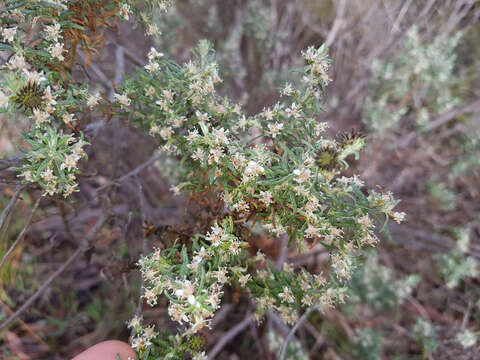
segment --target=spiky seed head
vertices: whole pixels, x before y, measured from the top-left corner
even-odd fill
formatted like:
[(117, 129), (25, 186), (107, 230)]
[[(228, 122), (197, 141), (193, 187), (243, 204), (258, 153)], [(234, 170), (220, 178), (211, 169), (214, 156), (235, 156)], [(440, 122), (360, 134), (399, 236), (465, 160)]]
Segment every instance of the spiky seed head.
[(189, 344), (189, 348), (194, 352), (201, 352), (203, 349), (205, 345), (205, 341), (206, 342), (204, 337), (200, 335), (194, 335), (190, 340), (188, 346)]
[(43, 93), (38, 83), (34, 82), (29, 82), (24, 86), (13, 96), (13, 101), (20, 107), (24, 109), (28, 109), (32, 110), (35, 109), (40, 108), (43, 103)]
[(316, 164), (320, 167), (326, 169), (330, 169), (334, 168), (337, 162), (337, 157), (338, 155), (336, 150), (328, 148), (326, 148), (319, 150), (316, 154)]
[(359, 139), (362, 139), (366, 137), (358, 130), (351, 129), (350, 131), (344, 132), (338, 135), (338, 140), (342, 147), (346, 147), (351, 145), (354, 143)]

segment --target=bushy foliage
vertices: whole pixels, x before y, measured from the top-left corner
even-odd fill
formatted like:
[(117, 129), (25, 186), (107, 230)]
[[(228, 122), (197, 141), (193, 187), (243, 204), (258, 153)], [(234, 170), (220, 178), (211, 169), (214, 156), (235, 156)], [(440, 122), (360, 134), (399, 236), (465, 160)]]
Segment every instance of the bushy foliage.
[[(110, 18), (116, 16), (126, 19), (133, 13), (145, 23), (147, 19), (132, 3), (74, 2), (42, 3), (32, 11), (37, 4), (12, 3), (7, 6), (1, 22), (10, 24), (2, 30), (4, 49), (11, 51), (11, 57), (3, 68), (2, 101), (7, 113), (21, 112), (32, 120), (31, 132), (24, 137), (31, 147), (25, 154), (25, 164), (20, 170), (25, 181), (40, 184), (49, 196), (58, 193), (68, 196), (76, 189), (75, 174), (85, 146), (77, 113), (101, 106), (106, 113), (124, 114), (159, 140), (162, 150), (176, 158), (182, 173), (173, 189), (177, 193), (186, 192), (192, 197), (207, 196), (224, 208), (209, 232), (182, 244), (176, 242), (163, 251), (158, 250), (139, 261), (145, 281), (144, 297), (149, 305), (156, 305), (158, 296), (164, 294), (170, 301), (169, 314), (176, 322), (190, 324), (179, 336), (188, 338), (209, 324), (209, 320), (220, 305), (223, 284), (235, 281), (257, 299), (257, 321), (272, 306), (279, 311), (286, 323), (293, 324), (297, 318), (297, 308), (317, 305), (326, 308), (344, 300), (346, 288), (343, 280), (351, 278), (353, 257), (362, 247), (375, 245), (374, 222), (382, 214), (400, 222), (405, 215), (393, 211), (396, 202), (391, 195), (372, 192), (366, 197), (360, 189), (364, 183), (357, 177), (340, 176), (351, 155), (357, 157), (364, 144), (363, 136), (355, 133), (344, 134), (335, 139), (325, 137), (326, 123), (316, 123), (315, 117), (322, 110), (323, 92), (329, 81), (327, 49), (309, 47), (304, 53), (303, 85), (298, 89), (287, 83), (281, 93), (287, 101), (277, 103), (256, 116), (246, 116), (239, 105), (216, 93), (215, 85), (222, 82), (211, 46), (207, 41), (200, 42), (192, 60), (182, 66), (164, 58), (163, 54), (151, 48), (148, 65), (126, 80), (121, 90), (114, 94), (113, 105), (99, 94), (89, 95), (87, 85), (76, 85), (70, 74), (78, 42), (88, 38), (86, 46), (95, 46), (97, 39), (82, 35), (88, 24), (80, 18), (86, 10), (95, 12), (95, 19), (102, 19), (98, 26), (108, 26)], [(287, 265), (280, 271), (270, 264), (261, 268), (254, 266), (255, 261), (264, 260), (262, 254), (252, 257), (244, 248), (248, 247), (248, 227), (255, 222), (261, 223), (270, 234), (277, 236), (287, 235), (300, 252), (309, 244), (320, 243), (330, 251), (332, 275), (312, 275), (303, 269), (295, 270)], [(130, 324), (139, 335), (131, 341), (142, 359), (152, 358), (166, 351), (155, 347), (164, 344), (155, 341), (156, 334), (152, 327), (141, 325), (137, 317)], [(20, 25), (34, 16), (42, 16), (39, 30), (34, 32)], [(172, 347), (167, 356), (178, 356), (178, 346)], [(186, 348), (197, 358), (203, 358), (201, 352)], [(60, 127), (72, 131), (67, 136)], [(247, 230), (240, 237), (236, 234), (242, 229)]]
[(455, 247), (449, 252), (445, 254), (437, 254), (438, 267), (445, 281), (448, 288), (455, 288), (463, 278), (470, 277), (476, 277), (479, 273), (478, 265), (474, 258), (467, 255), (470, 242), (469, 230), (466, 229), (456, 230), (457, 238), (457, 242)]
[(421, 343), (423, 350), (424, 354), (431, 354), (435, 352), (438, 346), (436, 339), (436, 332), (435, 327), (429, 320), (419, 317), (416, 321), (413, 327), (413, 331), (412, 335), (413, 339)]
[(356, 334), (354, 354), (359, 359), (371, 360), (382, 359), (382, 344), (383, 340), (382, 333), (375, 330), (367, 326), (366, 328), (358, 330)]
[[(213, 198), (218, 208), (225, 208), (224, 220), (248, 232), (249, 224), (259, 221), (271, 235), (280, 236), (287, 235), (300, 252), (310, 243), (319, 243), (330, 250), (333, 274), (331, 281), (321, 275), (313, 276), (304, 270), (297, 272), (287, 266), (281, 272), (270, 265), (263, 269), (249, 267), (250, 258), (246, 252), (241, 262), (229, 265), (229, 256), (241, 255), (242, 241), (232, 236), (233, 228), (215, 226), (203, 237), (210, 242), (196, 248), (183, 248), (182, 258), (162, 260), (169, 264), (181, 261), (184, 269), (191, 268), (193, 279), (184, 270), (181, 276), (173, 271), (166, 280), (152, 262), (142, 262), (143, 272), (155, 283), (145, 289), (152, 305), (168, 283), (172, 292), (177, 287), (188, 287), (188, 295), (178, 298), (167, 296), (175, 305), (170, 305), (172, 319), (190, 322), (192, 334), (208, 324), (207, 320), (218, 306), (221, 293), (220, 284), (236, 278), (258, 300), (257, 320), (272, 306), (278, 310), (286, 323), (293, 324), (297, 318), (297, 307), (319, 305), (325, 308), (344, 301), (345, 291), (343, 281), (351, 277), (353, 256), (357, 250), (376, 243), (377, 239), (373, 231), (374, 219), (384, 214), (400, 222), (405, 214), (392, 211), (396, 203), (390, 193), (383, 194), (372, 191), (367, 197), (361, 192), (363, 182), (356, 176), (349, 178), (341, 176), (341, 170), (348, 167), (347, 158), (352, 155), (357, 156), (365, 140), (357, 133), (342, 134), (337, 140), (324, 137), (327, 124), (315, 122), (315, 115), (321, 110), (322, 89), (328, 84), (326, 48), (308, 48), (303, 55), (306, 62), (302, 88), (296, 89), (287, 84), (281, 95), (291, 99), (288, 103), (278, 103), (257, 115), (248, 117), (241, 112), (240, 106), (216, 94), (214, 84), (221, 82), (210, 44), (204, 40), (195, 51), (196, 58), (182, 67), (166, 60), (153, 48), (149, 54), (149, 63), (127, 82), (117, 98), (118, 107), (126, 109), (137, 104), (130, 119), (158, 138), (163, 150), (176, 157), (183, 173), (172, 190), (177, 193), (187, 192), (194, 197), (199, 193)], [(220, 270), (222, 280), (205, 280)], [(198, 268), (211, 274), (205, 279), (198, 277)], [(214, 266), (208, 264), (219, 256), (223, 260)], [(139, 347), (142, 354), (149, 351), (147, 346)], [(228, 257), (223, 253), (227, 248), (231, 252)], [(248, 242), (248, 234), (242, 237)]]
[(459, 33), (452, 36), (439, 35), (431, 40), (421, 39), (418, 27), (414, 26), (407, 32), (402, 51), (386, 62), (375, 61), (372, 66), (372, 79), (365, 102), (364, 111), (365, 122), (376, 134), (383, 135), (388, 131), (394, 130), (401, 125), (401, 120), (408, 115), (414, 116), (415, 126), (421, 131), (429, 122), (432, 117), (449, 110), (460, 103), (460, 99), (454, 95), (454, 89), (459, 79), (454, 75), (454, 69), (457, 56), (455, 50), (463, 34)]
[(405, 298), (410, 295), (415, 286), (419, 283), (420, 279), (418, 275), (410, 275), (402, 279), (396, 280), (393, 277), (392, 270), (380, 264), (376, 252), (368, 252), (365, 263), (357, 270), (352, 278), (351, 289), (351, 295), (347, 304), (349, 306), (356, 304), (367, 304), (378, 310), (390, 310), (401, 304)]
[[(141, 299), (149, 306), (164, 306), (177, 327), (174, 332), (159, 330), (139, 312), (127, 323), (132, 335), (130, 340), (138, 359), (207, 359), (204, 335), (231, 287), (249, 296), (257, 325), (267, 316), (279, 316), (287, 326), (296, 324), (302, 312), (317, 308), (323, 318), (331, 310), (351, 314), (399, 311), (421, 280), (417, 274), (399, 275), (380, 263), (377, 252), (363, 250), (377, 245), (379, 232), (385, 232), (389, 218), (401, 224), (407, 214), (394, 210), (398, 202), (391, 192), (369, 189), (356, 173), (355, 162), (368, 142), (360, 131), (340, 132), (332, 136), (327, 122), (318, 121), (325, 109), (325, 92), (332, 79), (327, 46), (309, 46), (297, 55), (288, 54), (295, 71), (278, 71), (283, 67), (269, 53), (287, 51), (279, 45), (291, 35), (291, 29), (278, 26), (279, 16), (259, 0), (253, 0), (242, 5), (242, 13), (232, 14), (234, 25), (226, 39), (214, 39), (218, 52), (204, 39), (190, 52), (175, 48), (176, 36), (189, 19), (179, 10), (192, 4), (178, 4), (166, 18), (158, 16), (173, 6), (172, 1), (76, 1), (8, 1), (0, 3), (0, 50), (9, 56), (0, 69), (0, 111), (12, 118), (20, 116), (30, 124), (22, 136), (27, 147), (22, 149), (21, 165), (13, 169), (23, 183), (58, 201), (59, 195), (74, 200), (79, 187), (77, 177), (89, 146), (96, 138), (87, 132), (90, 117), (116, 118), (150, 136), (163, 158), (159, 166), (175, 194), (186, 198), (202, 210), (200, 226), (191, 231), (187, 226), (172, 230), (151, 253), (142, 255), (136, 263), (142, 279)], [(413, 123), (419, 138), (426, 136), (433, 117), (452, 110), (463, 101), (456, 88), (456, 50), (463, 33), (424, 39), (415, 25), (407, 32), (402, 51), (385, 60), (376, 60), (371, 68), (372, 76), (361, 111), (367, 127), (377, 138), (402, 129), (404, 122)], [(155, 39), (145, 65), (112, 86), (110, 95), (96, 91), (96, 84), (77, 80), (74, 70), (82, 54), (85, 69), (104, 46), (104, 30), (117, 28), (119, 21), (128, 21)], [(452, 184), (478, 165), (479, 134), (472, 133), (448, 138), (448, 146), (459, 151), (442, 163), (453, 170), (447, 176), (432, 176), (424, 189), (432, 203), (445, 212), (457, 209), (457, 198)], [(462, 280), (479, 275), (476, 261), (468, 256), (469, 238), (467, 232), (459, 232), (457, 246), (449, 252), (433, 257), (448, 289), (456, 288)], [(337, 341), (359, 359), (382, 359), (387, 336), (380, 321), (365, 324), (359, 320), (353, 332), (342, 323), (351, 339)], [(237, 94), (238, 103), (225, 95), (246, 90), (247, 67), (238, 51), (246, 46), (252, 62), (263, 70), (257, 80), (267, 87), (287, 79), (272, 104), (264, 104), (261, 112), (253, 113), (243, 106), (248, 96), (255, 97), (255, 91)], [(285, 241), (291, 253), (302, 255), (315, 248), (325, 250), (326, 267), (293, 266), (282, 254), (277, 258), (254, 249), (253, 239), (259, 232), (275, 244)], [(430, 356), (440, 347), (435, 325), (420, 317), (414, 324), (405, 325), (425, 356)], [(208, 7), (209, 16), (199, 19), (213, 34), (220, 25), (219, 7), (202, 0), (194, 0), (194, 6)], [(285, 339), (269, 325), (265, 336), (270, 351), (280, 357)], [(286, 359), (308, 359), (308, 353), (294, 336), (286, 346)], [(463, 325), (454, 340), (465, 348), (473, 347), (479, 335)]]

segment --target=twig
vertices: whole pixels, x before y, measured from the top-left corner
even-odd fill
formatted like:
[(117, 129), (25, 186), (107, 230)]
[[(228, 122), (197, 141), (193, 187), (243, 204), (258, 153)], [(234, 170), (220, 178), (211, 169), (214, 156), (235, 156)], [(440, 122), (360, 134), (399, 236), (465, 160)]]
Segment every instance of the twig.
[(315, 248), (308, 252), (301, 253), (295, 256), (290, 257), (287, 259), (288, 263), (294, 266), (302, 266), (310, 262), (314, 262), (317, 263), (322, 262), (328, 259), (329, 257), (328, 249), (323, 247)]
[(223, 304), (219, 310), (215, 313), (215, 315), (212, 320), (210, 325), (213, 327), (217, 326), (217, 325), (223, 321), (230, 312), (232, 310), (233, 306), (232, 304), (226, 303), (227, 304)]
[[(110, 91), (114, 90), (113, 89), (112, 85), (111, 85), (109, 80), (105, 74), (99, 67), (92, 63), (89, 65), (89, 69), (90, 69), (94, 72), (97, 77), (99, 82), (107, 89)], [(79, 51), (79, 55), (85, 63), (87, 59), (87, 56), (81, 51)]]
[(0, 184), (11, 185), (22, 185), (21, 181), (17, 180), (12, 180), (0, 178)]
[(304, 325), (307, 331), (310, 332), (313, 337), (314, 337), (315, 341), (314, 345), (311, 348), (309, 352), (311, 355), (315, 354), (315, 353), (320, 346), (326, 342), (326, 341), (323, 335), (317, 331), (317, 330), (308, 320), (304, 322)]
[(346, 7), (346, 0), (340, 0), (337, 10), (336, 16), (334, 22), (325, 42), (326, 46), (329, 47), (333, 44), (342, 25)]
[[(446, 252), (455, 247), (455, 242), (449, 238), (445, 236), (408, 227), (405, 225), (390, 224), (389, 228), (392, 234), (398, 234), (403, 236), (394, 236), (393, 239), (398, 242), (404, 243), (419, 248), (423, 248), (432, 251), (437, 251)], [(476, 258), (480, 264), (480, 252), (472, 248), (470, 251), (471, 256)], [(417, 238), (423, 240), (409, 244), (408, 242), (408, 238), (413, 239)]]
[(65, 231), (69, 238), (74, 241), (75, 239), (75, 237), (72, 232), (71, 229), (70, 225), (68, 221), (66, 211), (65, 213), (65, 208), (64, 203), (59, 201), (58, 204), (58, 206), (60, 210), (62, 222), (65, 229)]
[(275, 266), (277, 269), (281, 269), (288, 255), (288, 250), (287, 243), (288, 245), (288, 240), (286, 235), (283, 235), (280, 240), (280, 252)]
[(416, 299), (409, 295), (407, 297), (406, 295), (406, 300), (409, 301), (418, 312), (421, 316), (430, 321), (431, 321), (431, 318), (428, 313), (425, 309), (422, 304), (419, 303)]
[(226, 345), (231, 341), (248, 326), (249, 326), (253, 319), (253, 314), (249, 313), (244, 320), (232, 328), (225, 334), (224, 334), (216, 344), (213, 349), (209, 352), (207, 357), (209, 360), (213, 360), (221, 351), (224, 347)]
[(0, 230), (2, 229), (5, 221), (9, 214), (13, 208), (21, 191), (25, 188), (26, 185), (20, 185), (22, 186), (18, 186), (14, 194), (10, 200), (6, 207), (2, 212), (1, 216), (0, 217)]
[[(431, 122), (425, 127), (424, 132), (429, 132), (439, 127), (444, 125), (455, 118), (464, 114), (474, 112), (480, 110), (480, 100), (476, 100), (468, 105), (460, 107), (455, 108), (448, 112), (441, 115), (435, 120)], [(418, 132), (413, 131), (407, 135), (399, 141), (399, 147), (406, 147), (418, 136)]]
[(5, 328), (16, 319), (38, 298), (62, 272), (82, 254), (88, 249), (96, 234), (101, 228), (103, 224), (106, 220), (106, 216), (102, 214), (93, 227), (89, 232), (79, 248), (69, 257), (65, 263), (52, 274), (32, 296), (14, 313), (5, 321), (0, 325), (0, 330)]
[[(124, 51), (124, 54), (126, 58), (130, 59), (133, 64), (139, 67), (143, 67), (145, 65), (146, 61), (141, 59), (136, 56), (130, 51)], [(119, 47), (123, 45), (121, 45), (117, 42), (113, 40), (112, 42), (115, 46)]]
[(148, 160), (139, 166), (128, 173), (102, 186), (97, 189), (97, 193), (104, 189), (109, 187), (112, 186), (121, 184), (124, 181), (130, 177), (135, 176), (161, 158), (161, 155), (154, 155)]
[(245, 73), (246, 75), (245, 67), (241, 51), (241, 42), (243, 35), (243, 26), (244, 22), (243, 15), (243, 10), (239, 3), (236, 3), (234, 10), (234, 20), (228, 37), (226, 43), (231, 44), (232, 52), (232, 58), (233, 64), (237, 70), (237, 75), (234, 79), (235, 84), (238, 88), (240, 92), (245, 91)]
[(270, 309), (267, 312), (268, 321), (269, 327), (273, 327), (272, 326), (274, 323), (275, 325), (281, 333), (281, 335), (285, 337), (289, 334), (290, 330), (290, 329), (283, 321), (280, 317), (274, 310)]
[[(125, 59), (124, 55), (125, 51), (124, 46), (118, 45), (115, 51), (115, 58), (116, 64), (115, 68), (114, 79), (113, 80), (114, 84), (120, 84), (122, 80), (122, 75), (124, 74), (125, 70)], [(114, 87), (110, 87), (109, 94), (109, 99), (113, 99), (115, 90)]]
[[(143, 194), (143, 188), (141, 183), (135, 175), (135, 180), (138, 186), (138, 193), (140, 205), (142, 224), (146, 224), (147, 216), (146, 211), (145, 198)], [(144, 279), (141, 274), (140, 282), (140, 286), (139, 297), (135, 313), (136, 317), (140, 316), (143, 304), (142, 300), (144, 293)], [(144, 235), (142, 241), (142, 252), (143, 256), (147, 256), (147, 248), (148, 236)], [(132, 328), (131, 336), (133, 336), (135, 329)]]
[[(50, 346), (43, 340), (32, 330), (30, 326), (21, 320), (19, 320), (19, 323), (21, 327), (42, 345), (49, 349), (50, 349)], [(13, 312), (4, 302), (0, 300), (0, 306), (4, 308), (7, 313), (12, 314), (13, 314)]]
[(122, 76), (125, 72), (125, 59), (124, 55), (125, 51), (124, 46), (118, 45), (115, 52), (116, 66), (114, 78), (114, 83), (116, 84), (120, 84), (122, 80)]
[(308, 317), (311, 312), (317, 309), (317, 308), (318, 307), (314, 306), (308, 309), (300, 318), (297, 322), (292, 328), (285, 339), (284, 343), (282, 347), (280, 355), (279, 360), (283, 360), (285, 359), (286, 351), (288, 344), (292, 339), (294, 337), (295, 333), (297, 330), (303, 323)]
[(7, 159), (0, 159), (0, 170), (5, 170), (13, 166), (20, 165), (22, 160), (23, 156), (18, 156), (18, 157)]
[(399, 32), (401, 31), (399, 27), (400, 24), (403, 18), (411, 4), (413, 0), (407, 0), (402, 7), (392, 26), (392, 32)]
[(23, 237), (30, 224), (42, 198), (42, 196), (40, 196), (35, 203), (32, 209), (25, 225), (22, 230), (19, 234), (14, 242), (7, 251), (2, 258), (1, 262), (0, 263), (0, 270), (1, 270), (4, 264), (10, 255), (16, 247)]

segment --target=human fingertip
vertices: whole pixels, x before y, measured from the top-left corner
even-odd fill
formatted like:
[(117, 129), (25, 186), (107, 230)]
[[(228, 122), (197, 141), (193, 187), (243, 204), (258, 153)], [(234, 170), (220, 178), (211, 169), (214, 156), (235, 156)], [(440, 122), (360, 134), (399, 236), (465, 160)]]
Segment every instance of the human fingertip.
[(118, 355), (121, 360), (135, 360), (136, 356), (135, 351), (126, 343), (121, 341), (115, 340), (108, 341), (102, 342), (93, 346), (76, 356), (71, 360), (118, 360)]

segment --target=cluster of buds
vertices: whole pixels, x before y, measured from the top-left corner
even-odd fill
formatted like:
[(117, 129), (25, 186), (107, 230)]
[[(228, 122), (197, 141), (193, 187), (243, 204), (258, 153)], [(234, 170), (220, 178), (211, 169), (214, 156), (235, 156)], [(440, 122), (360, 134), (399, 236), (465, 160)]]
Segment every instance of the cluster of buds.
[(78, 190), (78, 186), (76, 182), (76, 175), (79, 171), (77, 165), (79, 160), (86, 157), (83, 147), (87, 144), (82, 138), (76, 138), (72, 135), (67, 135), (52, 128), (43, 131), (38, 129), (32, 133), (24, 135), (24, 140), (30, 145), (31, 149), (26, 155), (24, 159), (24, 165), (18, 169), (26, 182), (34, 182), (39, 184), (45, 191), (47, 195), (61, 194), (65, 197)]
[[(302, 269), (295, 270), (287, 266), (280, 270), (270, 265), (262, 266), (257, 257), (242, 256), (242, 243), (223, 226), (214, 225), (201, 244), (194, 240), (191, 246), (183, 245), (180, 257), (174, 261), (162, 253), (171, 254), (168, 249), (141, 260), (142, 272), (149, 286), (145, 290), (146, 301), (153, 306), (162, 292), (170, 300), (169, 313), (174, 320), (189, 326), (187, 333), (194, 333), (206, 325), (219, 305), (224, 283), (234, 280), (257, 300), (257, 317), (259, 321), (269, 308), (276, 309), (288, 324), (295, 322), (299, 308), (315, 306), (323, 310), (343, 302), (346, 296), (344, 281), (351, 277), (356, 253), (365, 246), (373, 246), (378, 240), (373, 231), (375, 221), (382, 215), (401, 221), (404, 214), (394, 212), (395, 201), (391, 195), (372, 193), (367, 197), (361, 189), (365, 183), (356, 175), (349, 177), (342, 176), (342, 170), (347, 167), (350, 156), (357, 157), (364, 144), (364, 137), (354, 132), (344, 134), (336, 139), (326, 137), (327, 124), (317, 124), (315, 117), (321, 109), (318, 103), (319, 93), (327, 84), (328, 59), (325, 46), (317, 50), (310, 48), (305, 53), (305, 87), (298, 89), (288, 84), (282, 94), (292, 97), (291, 102), (278, 103), (259, 114), (248, 117), (228, 99), (217, 94), (214, 85), (221, 82), (211, 46), (202, 41), (193, 59), (183, 66), (179, 66), (151, 52), (147, 66), (126, 82), (122, 93), (135, 94), (136, 101), (133, 121), (145, 126), (153, 136), (158, 137), (163, 149), (181, 160), (181, 170), (172, 189), (177, 194), (184, 192), (196, 193), (210, 191), (223, 202), (225, 215), (235, 223), (248, 225), (253, 219), (273, 236), (288, 235), (300, 252), (318, 243), (329, 249), (333, 282), (320, 275), (313, 275)], [(215, 258), (219, 258), (206, 274), (204, 265)]]
[[(157, 249), (151, 254), (138, 260), (145, 286), (143, 297), (150, 306), (156, 306), (159, 295), (164, 294), (169, 300), (168, 312), (171, 318), (181, 325), (185, 324), (187, 328), (183, 335), (189, 337), (199, 332), (202, 328), (207, 327), (214, 313), (220, 306), (224, 286), (233, 280), (245, 276), (247, 269), (238, 266), (246, 255), (243, 249), (247, 244), (242, 242), (233, 234), (234, 226), (231, 218), (227, 218), (222, 221), (221, 225), (215, 224), (209, 233), (204, 236), (197, 236), (192, 239), (192, 246), (187, 249), (186, 245), (181, 246), (177, 243), (172, 247), (162, 251)], [(143, 327), (134, 319), (131, 325), (137, 334), (133, 342), (139, 352), (143, 353), (148, 348), (151, 334), (150, 327)]]

